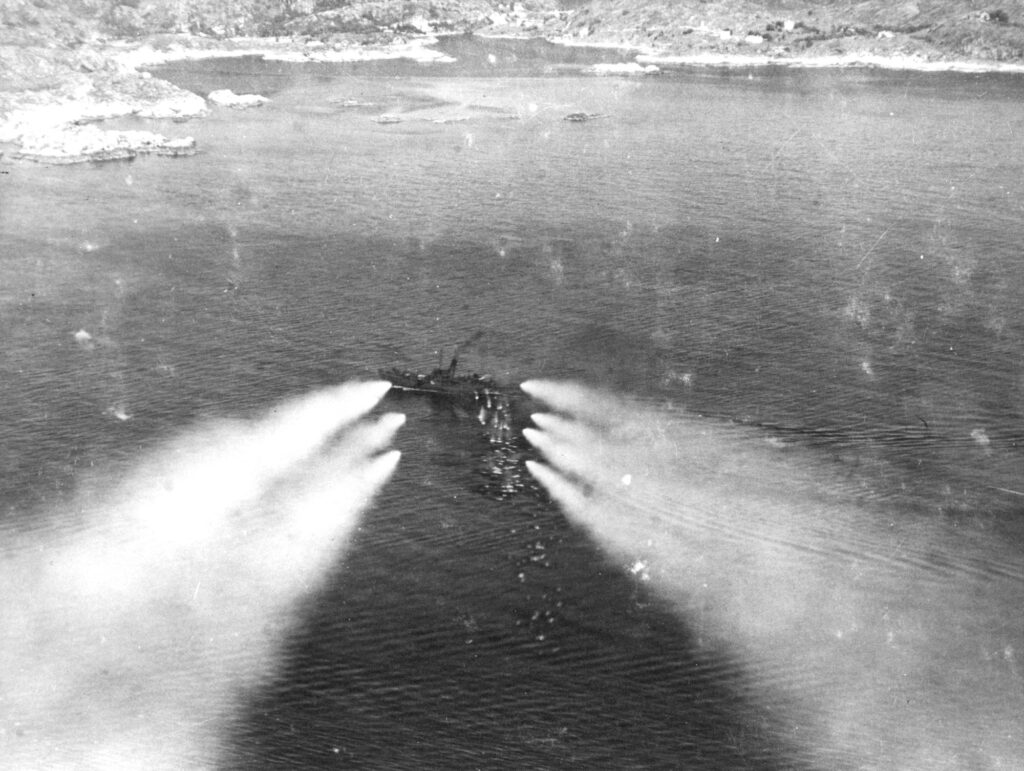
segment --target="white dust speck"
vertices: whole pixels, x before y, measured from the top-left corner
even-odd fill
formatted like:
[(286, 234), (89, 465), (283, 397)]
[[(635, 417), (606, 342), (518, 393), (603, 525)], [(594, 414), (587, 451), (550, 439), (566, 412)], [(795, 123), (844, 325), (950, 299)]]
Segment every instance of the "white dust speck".
[(650, 580), (650, 576), (648, 570), (649, 564), (642, 560), (637, 560), (628, 568), (631, 574), (638, 577), (640, 580), (645, 582)]
[(86, 350), (92, 350), (95, 346), (92, 335), (82, 328), (73, 334), (75, 342), (82, 348)]
[(104, 414), (115, 418), (120, 421), (127, 421), (131, 419), (132, 415), (127, 410), (125, 406), (120, 404), (109, 406), (104, 412)]
[(971, 438), (980, 446), (987, 447), (992, 443), (984, 428), (977, 428), (972, 430), (970, 434)]

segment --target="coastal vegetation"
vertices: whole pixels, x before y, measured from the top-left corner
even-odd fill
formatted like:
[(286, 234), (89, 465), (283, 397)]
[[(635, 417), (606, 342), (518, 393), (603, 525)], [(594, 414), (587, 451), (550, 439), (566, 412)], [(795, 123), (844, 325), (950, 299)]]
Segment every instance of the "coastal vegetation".
[(504, 2), (497, 0), (124, 0), (0, 0), (0, 45), (77, 48), (105, 38), (130, 38), (148, 35), (185, 34), (211, 37), (305, 36), (309, 37), (360, 36), (366, 40), (384, 41), (400, 35), (433, 32), (511, 31), (634, 46), (672, 53), (708, 50), (741, 54), (762, 47), (782, 55), (804, 52), (829, 53), (857, 50), (1003, 61), (1024, 60), (1024, 7), (1019, 0), (990, 3), (967, 0), (910, 0), (904, 2), (825, 0), (535, 0)]
[(96, 48), (109, 40), (184, 34), (206, 38), (257, 37), (293, 37), (307, 43), (387, 43), (406, 36), (447, 32), (479, 32), (532, 35), (594, 43), (623, 45), (665, 54), (769, 54), (780, 57), (867, 53), (894, 56), (915, 56), (930, 60), (975, 60), (989, 62), (1024, 62), (1024, 4), (1019, 0), (992, 4), (968, 0), (923, 0), (892, 3), (874, 0), (864, 2), (793, 0), (527, 0), (516, 2), (489, 0), (124, 0), (0, 0), (0, 89), (41, 86), (64, 68), (92, 71), (103, 65)]
[(682, 0), (650, 0), (638, 3), (621, 0), (592, 0), (577, 7), (566, 24), (566, 36), (640, 45), (680, 54), (701, 51), (736, 54), (767, 53), (783, 58), (790, 56), (830, 56), (854, 53), (901, 57), (919, 57), (929, 61), (974, 60), (994, 62), (1021, 61), (1024, 57), (1024, 5), (1020, 1), (998, 5), (962, 0), (925, 0), (902, 2), (832, 0), (820, 3), (807, 0)]
[[(441, 34), (462, 33), (540, 37), (572, 44), (621, 46), (664, 61), (723, 64), (864, 64), (899, 67), (970, 66), (977, 69), (1024, 69), (1024, 1), (989, 3), (967, 0), (867, 1), (753, 0), (407, 0), (0, 0), (0, 145), (30, 141), (61, 154), (54, 127), (130, 114), (185, 118), (204, 113), (203, 101), (139, 70), (153, 60), (224, 53), (258, 53), (271, 48), (294, 59), (357, 58), (376, 55)], [(151, 137), (146, 140), (150, 148), (161, 143)]]

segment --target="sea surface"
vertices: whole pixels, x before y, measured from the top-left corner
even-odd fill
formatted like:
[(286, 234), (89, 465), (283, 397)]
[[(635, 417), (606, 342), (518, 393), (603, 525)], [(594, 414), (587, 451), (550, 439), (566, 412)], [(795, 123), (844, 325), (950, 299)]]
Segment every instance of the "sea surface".
[[(769, 440), (804, 445), (853, 481), (865, 505), (973, 523), (1024, 551), (1024, 80), (1017, 76), (788, 69), (681, 69), (644, 77), (595, 76), (588, 65), (625, 60), (626, 53), (462, 37), (440, 42), (456, 63), (294, 64), (238, 59), (166, 65), (157, 74), (203, 95), (219, 87), (269, 96), (266, 107), (243, 111), (220, 108), (191, 123), (120, 121), (120, 125), (196, 137), (198, 156), (67, 167), (7, 164), (0, 182), (0, 514), (9, 524), (53, 515), (86, 483), (116, 478), (150, 448), (200, 418), (259, 414), (280, 399), (394, 366), (426, 372), (479, 332), (459, 366), (514, 385), (528, 378), (572, 379), (658, 406), (752, 427)], [(737, 667), (695, 646), (691, 630), (635, 575), (571, 526), (522, 469), (529, 450), (519, 436), (494, 442), (472, 413), (419, 398), (394, 396), (383, 407), (406, 412), (400, 469), (366, 515), (350, 553), (302, 613), (278, 676), (253, 696), (233, 738), (233, 765), (251, 767), (516, 768), (799, 768), (807, 759), (776, 729), (772, 712), (745, 699)], [(51, 526), (74, 528), (73, 511)]]

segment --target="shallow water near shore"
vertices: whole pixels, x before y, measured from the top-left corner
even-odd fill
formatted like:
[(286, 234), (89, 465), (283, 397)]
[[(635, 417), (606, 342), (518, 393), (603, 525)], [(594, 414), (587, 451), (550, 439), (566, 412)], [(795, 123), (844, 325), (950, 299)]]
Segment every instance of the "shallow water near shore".
[[(1023, 550), (1024, 280), (1017, 264), (1024, 239), (1023, 80), (1005, 76), (786, 70), (679, 71), (641, 79), (597, 77), (579, 71), (594, 61), (619, 61), (623, 53), (575, 50), (558, 54), (539, 43), (455, 39), (441, 43), (461, 64), (294, 65), (245, 59), (176, 64), (160, 74), (201, 94), (222, 87), (272, 98), (258, 111), (215, 110), (204, 120), (155, 129), (197, 137), (199, 157), (68, 168), (7, 166), (0, 217), (5, 400), (0, 409), (0, 488), (7, 520), (57, 511), (77, 486), (115, 478), (158, 440), (204, 416), (253, 414), (283, 397), (395, 366), (426, 371), (479, 330), (485, 334), (461, 357), (462, 366), (511, 384), (537, 377), (573, 379), (717, 421), (750, 425), (764, 441), (807, 448), (835, 473), (835, 488), (865, 508), (956, 523), (967, 533), (994, 532), (1019, 555)], [(748, 695), (740, 666), (697, 645), (694, 634), (626, 565), (604, 555), (539, 493), (523, 471), (524, 443), (492, 444), (473, 414), (413, 398), (390, 397), (384, 406), (409, 416), (397, 440), (404, 457), (326, 590), (308, 600), (279, 676), (253, 697), (235, 732), (231, 766), (482, 767), (794, 767), (818, 765), (779, 716)], [(563, 120), (576, 111), (598, 116), (580, 123)]]

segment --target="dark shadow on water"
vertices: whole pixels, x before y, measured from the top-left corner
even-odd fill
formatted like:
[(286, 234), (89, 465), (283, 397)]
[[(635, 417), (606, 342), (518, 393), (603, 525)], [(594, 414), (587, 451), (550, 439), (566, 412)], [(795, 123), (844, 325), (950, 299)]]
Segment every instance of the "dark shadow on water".
[[(329, 154), (310, 157), (327, 165), (324, 181), (304, 183), (290, 167), (308, 149), (278, 108), (238, 114), (223, 111), (193, 125), (214, 147), (239, 124), (252, 127), (244, 167), (213, 150), (201, 160), (141, 159), (131, 166), (33, 171), (45, 213), (67, 207), (68, 217), (8, 219), (18, 236), (5, 237), (11, 312), (2, 359), (4, 518), (54, 509), (94, 470), (113, 480), (153, 444), (204, 417), (261, 414), (275, 401), (343, 380), (373, 378), (381, 367), (436, 367), (437, 353), (483, 329), (486, 335), (464, 363), (513, 386), (528, 377), (564, 378), (751, 428), (751, 435), (835, 456), (836, 468), (895, 511), (1007, 528), (1020, 543), (1022, 284), (1014, 244), (1019, 242), (1013, 211), (993, 204), (993, 220), (972, 211), (977, 192), (960, 156), (995, 190), (1001, 166), (985, 161), (1012, 146), (1012, 132), (994, 132), (990, 147), (952, 118), (954, 99), (982, 100), (973, 75), (713, 72), (645, 81), (645, 100), (629, 100), (608, 120), (569, 124), (561, 107), (495, 130), (491, 161), (470, 167), (464, 138), (433, 125), (405, 135), (360, 119), (345, 157), (369, 161), (332, 167)], [(398, 438), (404, 459), (330, 582), (299, 609), (283, 668), (253, 699), (237, 730), (228, 767), (794, 767), (783, 739), (791, 729), (739, 695), (745, 684), (730, 660), (709, 656), (626, 565), (610, 561), (530, 487), (498, 496), (488, 484), (521, 464), (522, 444), (492, 445), (473, 415), (417, 401), (387, 404), (409, 416)], [(456, 63), (287, 64), (250, 58), (170, 65), (158, 71), (187, 88), (283, 93), (334, 115), (357, 90), (345, 77), (562, 75), (595, 61), (622, 60), (627, 54), (562, 48), (538, 41), (445, 38)], [(722, 85), (740, 78), (677, 125), (675, 105), (709, 92), (680, 87), (688, 76)], [(415, 103), (416, 89), (370, 89), (368, 112)], [(825, 92), (848, 100), (855, 124), (838, 121), (834, 103), (806, 110), (796, 96)], [(409, 228), (386, 219), (388, 196), (412, 208)], [(623, 205), (626, 171), (648, 175), (635, 193), (653, 192)], [(921, 148), (932, 141), (955, 165), (920, 164)], [(985, 78), (986, 89), (1020, 90), (1019, 79)], [(902, 105), (914, 116), (912, 140), (900, 138)], [(879, 207), (896, 206), (891, 227), (871, 223)], [(874, 151), (892, 145), (899, 175)], [(853, 169), (891, 184), (858, 186)], [(947, 183), (967, 184), (973, 195), (947, 195)], [(658, 176), (673, 152), (681, 171)], [(768, 89), (787, 101), (751, 100)], [(312, 87), (338, 76), (337, 91)]]
[[(944, 354), (946, 327), (971, 336), (978, 361), (993, 347), (993, 333), (974, 315), (991, 291), (979, 277), (973, 302), (942, 315), (920, 300), (921, 309), (894, 316), (893, 304), (869, 297), (872, 324), (857, 324), (844, 313), (857, 281), (822, 283), (814, 267), (786, 244), (760, 242), (756, 261), (743, 241), (712, 238), (698, 227), (678, 226), (621, 236), (585, 222), (574, 230), (489, 242), (448, 235), (430, 241), (331, 233), (315, 238), (249, 228), (239, 235), (220, 225), (126, 231), (78, 261), (40, 251), (41, 269), (76, 287), (59, 307), (40, 297), (24, 309), (8, 342), (9, 400), (2, 489), (9, 500), (36, 503), (46, 489), (68, 489), (78, 469), (128, 455), (203, 416), (256, 413), (272, 401), (343, 380), (374, 378), (386, 366), (428, 372), (459, 341), (484, 333), (460, 361), (464, 371), (486, 374), (513, 390), (527, 377), (569, 379), (706, 416), (751, 425), (844, 459), (886, 464), (878, 483), (891, 492), (905, 488), (910, 470), (927, 485), (934, 477), (968, 490), (977, 467), (963, 465), (966, 452), (988, 467), (994, 458), (1019, 456), (1019, 433), (1008, 429), (973, 435), (957, 424), (960, 403), (950, 399), (936, 372), (956, 387), (957, 398), (984, 393), (986, 411), (1015, 415), (1015, 366), (1007, 356), (992, 354), (983, 369)], [(897, 346), (905, 315), (930, 332), (902, 353)], [(853, 367), (869, 348), (875, 350), (873, 378)], [(87, 350), (70, 336), (81, 327), (97, 339)], [(481, 427), (469, 412), (460, 418), (479, 438)], [(1019, 489), (997, 478), (994, 487)], [(531, 408), (516, 415), (520, 428)]]
[(399, 440), (404, 463), (371, 512), (337, 575), (305, 608), (303, 626), (289, 641), (280, 675), (256, 697), (235, 736), (229, 768), (318, 767), (336, 763), (359, 768), (793, 768), (801, 766), (780, 738), (789, 732), (768, 710), (747, 703), (740, 695), (743, 676), (728, 660), (702, 652), (689, 629), (625, 567), (608, 560), (545, 499), (533, 491), (500, 500), (467, 491), (476, 430), (459, 416), (410, 406), (408, 429)]

